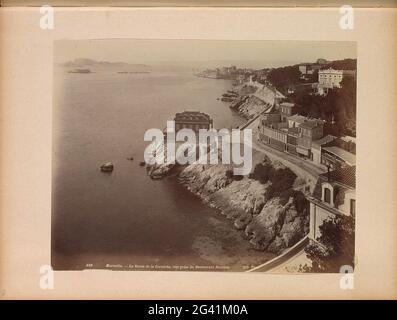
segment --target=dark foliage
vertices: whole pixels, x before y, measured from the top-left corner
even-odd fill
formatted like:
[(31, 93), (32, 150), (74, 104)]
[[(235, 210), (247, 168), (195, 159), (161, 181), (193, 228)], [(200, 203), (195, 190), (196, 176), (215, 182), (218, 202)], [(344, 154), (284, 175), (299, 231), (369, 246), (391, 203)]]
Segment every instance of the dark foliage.
[(291, 99), (300, 106), (299, 113), (303, 115), (326, 120), (328, 123), (324, 129), (326, 134), (332, 134), (338, 136), (342, 134), (347, 134), (355, 136), (356, 103), (356, 81), (352, 78), (345, 77), (342, 81), (340, 89), (333, 89), (325, 96), (321, 96), (311, 95), (307, 92), (298, 92), (291, 95)]
[(296, 178), (296, 176), (290, 169), (286, 168), (275, 169), (271, 164), (267, 163), (260, 163), (255, 166), (253, 172), (249, 176), (249, 178), (257, 180), (263, 184), (269, 181), (272, 182), (268, 189), (268, 197), (280, 196), (286, 190), (291, 189), (294, 182)]
[(354, 255), (355, 233), (355, 216), (348, 216), (342, 215), (324, 221), (321, 227), (320, 225), (321, 236), (317, 238), (318, 242), (322, 244), (313, 243), (305, 248), (305, 251), (308, 257), (312, 262), (312, 266), (310, 267), (306, 265), (301, 268), (301, 271), (310, 272), (330, 272), (334, 273), (339, 272), (341, 267), (344, 265), (349, 265), (354, 267)]
[(284, 169), (275, 169), (271, 177), (272, 187), (273, 188), (275, 193), (279, 194), (283, 191), (291, 188), (296, 178), (296, 176), (291, 170), (287, 168), (282, 168)]
[(293, 203), (296, 209), (299, 214), (303, 214), (305, 211), (305, 209), (307, 213), (309, 210), (309, 202), (301, 191), (294, 190), (292, 189), (287, 189), (289, 190), (284, 190), (280, 195), (280, 204), (284, 205), (288, 202), (291, 197), (293, 198)]
[(290, 66), (272, 69), (269, 73), (267, 78), (277, 89), (281, 89), (287, 86), (300, 83), (300, 73), (299, 69), (297, 65), (293, 66)]
[(249, 174), (249, 178), (257, 180), (263, 184), (264, 184), (269, 181), (270, 178), (274, 169), (271, 164), (267, 163), (260, 163), (256, 165), (252, 173)]
[(243, 176), (241, 175), (236, 175), (234, 174), (232, 169), (230, 169), (226, 171), (226, 177), (233, 180), (238, 181), (242, 180), (243, 178)]
[(326, 65), (323, 69), (325, 68), (326, 69), (330, 68), (338, 70), (356, 70), (357, 68), (357, 60), (355, 59), (342, 59), (344, 60), (339, 60), (333, 61)]
[[(311, 90), (297, 90), (294, 94), (290, 95), (290, 99), (295, 103), (301, 106), (300, 114), (325, 120), (333, 124), (324, 129), (327, 134), (339, 135), (344, 134), (355, 136), (356, 124), (356, 80), (352, 77), (344, 77), (341, 84), (343, 88), (331, 90), (327, 96), (316, 96), (310, 94)], [(318, 73), (317, 69), (312, 75), (307, 75), (310, 79), (306, 81), (300, 79), (300, 74), (298, 65), (290, 66), (272, 69), (268, 75), (268, 79), (280, 92), (286, 92), (289, 86), (300, 84), (306, 82), (318, 82)], [(344, 59), (330, 62), (324, 65), (321, 69), (326, 69), (331, 68), (339, 70), (356, 70), (357, 66), (357, 59)]]

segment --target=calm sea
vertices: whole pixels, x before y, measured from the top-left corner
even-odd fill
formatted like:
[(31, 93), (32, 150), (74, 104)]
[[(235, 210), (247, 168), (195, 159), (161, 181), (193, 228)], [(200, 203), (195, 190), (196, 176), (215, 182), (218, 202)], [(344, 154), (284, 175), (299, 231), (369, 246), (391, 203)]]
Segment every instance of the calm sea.
[[(111, 70), (87, 74), (68, 73), (57, 68), (54, 78), (53, 144), (52, 262), (55, 269), (105, 268), (120, 269), (156, 268), (167, 270), (178, 265), (203, 266), (226, 265), (238, 270), (245, 267), (247, 259), (254, 263), (264, 259), (264, 254), (252, 251), (240, 231), (234, 230), (231, 222), (207, 206), (177, 183), (175, 177), (153, 182), (147, 175), (144, 168), (139, 166), (147, 143), (143, 141), (144, 132), (149, 128), (165, 128), (167, 120), (172, 120), (176, 112), (194, 110), (206, 112), (213, 117), (215, 128), (229, 128), (244, 122), (241, 118), (230, 110), (227, 104), (216, 99), (232, 87), (230, 81), (199, 78), (194, 76), (192, 72), (136, 74), (120, 74)], [(116, 167), (111, 174), (102, 173), (98, 167), (106, 161), (112, 161)], [(128, 161), (127, 157), (134, 157), (134, 161)]]

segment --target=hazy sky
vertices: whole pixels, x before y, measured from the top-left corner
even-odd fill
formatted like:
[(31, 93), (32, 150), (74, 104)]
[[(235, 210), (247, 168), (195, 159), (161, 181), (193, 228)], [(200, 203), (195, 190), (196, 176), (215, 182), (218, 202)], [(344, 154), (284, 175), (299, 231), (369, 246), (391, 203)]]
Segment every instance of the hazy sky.
[(335, 60), (347, 58), (356, 58), (356, 42), (312, 41), (230, 41), (208, 40), (144, 40), (106, 39), (104, 40), (60, 40), (55, 42), (55, 54), (54, 58), (56, 63), (69, 61), (78, 58), (88, 58), (103, 61), (118, 61), (137, 64), (157, 65), (161, 64), (196, 65), (202, 62), (214, 64), (230, 62), (242, 67), (264, 67), (303, 62), (313, 62), (318, 58), (324, 58), (328, 60)]

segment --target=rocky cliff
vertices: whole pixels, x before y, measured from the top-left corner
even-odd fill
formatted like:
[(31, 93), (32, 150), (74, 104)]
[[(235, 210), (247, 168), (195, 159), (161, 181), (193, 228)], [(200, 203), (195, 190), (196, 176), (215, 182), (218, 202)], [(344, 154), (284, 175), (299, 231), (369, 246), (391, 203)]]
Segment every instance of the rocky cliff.
[[(278, 253), (299, 241), (308, 231), (308, 210), (305, 203), (305, 199), (292, 192), (286, 193), (292, 196), (282, 197), (274, 196), (271, 181), (264, 183), (248, 177), (238, 178), (230, 174), (231, 170), (230, 166), (224, 165), (200, 165), (194, 164), (186, 167), (179, 175), (179, 180), (192, 192), (201, 198), (212, 207), (216, 208), (233, 222), (235, 228), (243, 230), (248, 239), (255, 249)], [(277, 168), (283, 166), (278, 163)], [(266, 158), (264, 162), (270, 162)]]
[(276, 96), (279, 100), (286, 98), (281, 93), (273, 88), (255, 82), (251, 85), (245, 85), (241, 87), (238, 91), (239, 96), (231, 103), (230, 108), (234, 109), (244, 117), (248, 119), (253, 118), (273, 105), (274, 105)]
[(251, 96), (243, 96), (238, 98), (234, 101), (232, 103), (229, 107), (235, 110), (239, 113), (239, 114), (248, 119), (250, 119), (256, 116), (262, 112), (268, 109), (271, 105), (267, 103), (253, 95), (249, 95)]

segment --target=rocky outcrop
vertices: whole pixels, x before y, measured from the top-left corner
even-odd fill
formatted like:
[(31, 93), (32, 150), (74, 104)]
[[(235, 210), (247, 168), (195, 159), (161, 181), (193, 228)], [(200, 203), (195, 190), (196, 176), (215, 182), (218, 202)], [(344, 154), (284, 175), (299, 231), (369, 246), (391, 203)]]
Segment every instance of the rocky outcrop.
[(266, 103), (272, 105), (275, 103), (275, 98), (279, 99), (277, 100), (282, 100), (286, 98), (284, 95), (274, 88), (265, 85), (261, 85), (257, 83), (258, 87), (258, 88), (254, 94), (257, 97)]
[(235, 102), (230, 106), (231, 108), (236, 110), (239, 114), (248, 119), (249, 119), (253, 118), (269, 108), (271, 105), (265, 102), (254, 95), (250, 95), (252, 96), (246, 96), (242, 98), (238, 101), (240, 102)]
[(235, 110), (244, 117), (248, 119), (253, 118), (269, 108), (274, 105), (276, 96), (279, 100), (286, 98), (281, 93), (273, 88), (255, 82), (251, 85), (245, 85), (238, 90), (239, 96), (231, 103), (230, 108)]
[(153, 179), (156, 179), (154, 180), (160, 179), (168, 175), (175, 166), (175, 164), (154, 164), (152, 165), (146, 164), (146, 171), (149, 176)]
[(225, 165), (200, 165), (194, 164), (186, 167), (179, 175), (180, 182), (211, 206), (217, 209), (228, 218), (231, 219), (235, 228), (244, 230), (245, 234), (255, 249), (278, 253), (299, 241), (308, 231), (308, 213), (306, 209), (298, 212), (292, 196), (286, 202), (277, 197), (272, 197), (270, 191), (271, 182), (263, 184), (256, 180), (245, 177), (238, 180), (227, 173), (231, 168)]
[(259, 97), (255, 94), (251, 95), (244, 95), (237, 98), (231, 103), (230, 108), (238, 112), (242, 116), (248, 119), (251, 119), (270, 108), (274, 104), (265, 101)]
[(306, 211), (299, 213), (296, 209), (293, 203), (293, 198), (291, 197), (286, 205), (282, 205), (279, 198), (273, 198), (269, 200), (258, 215), (254, 216), (252, 220), (246, 227), (245, 232), (250, 239), (251, 244), (257, 249), (278, 253), (284, 249), (290, 247), (303, 238), (308, 231), (308, 214)]

